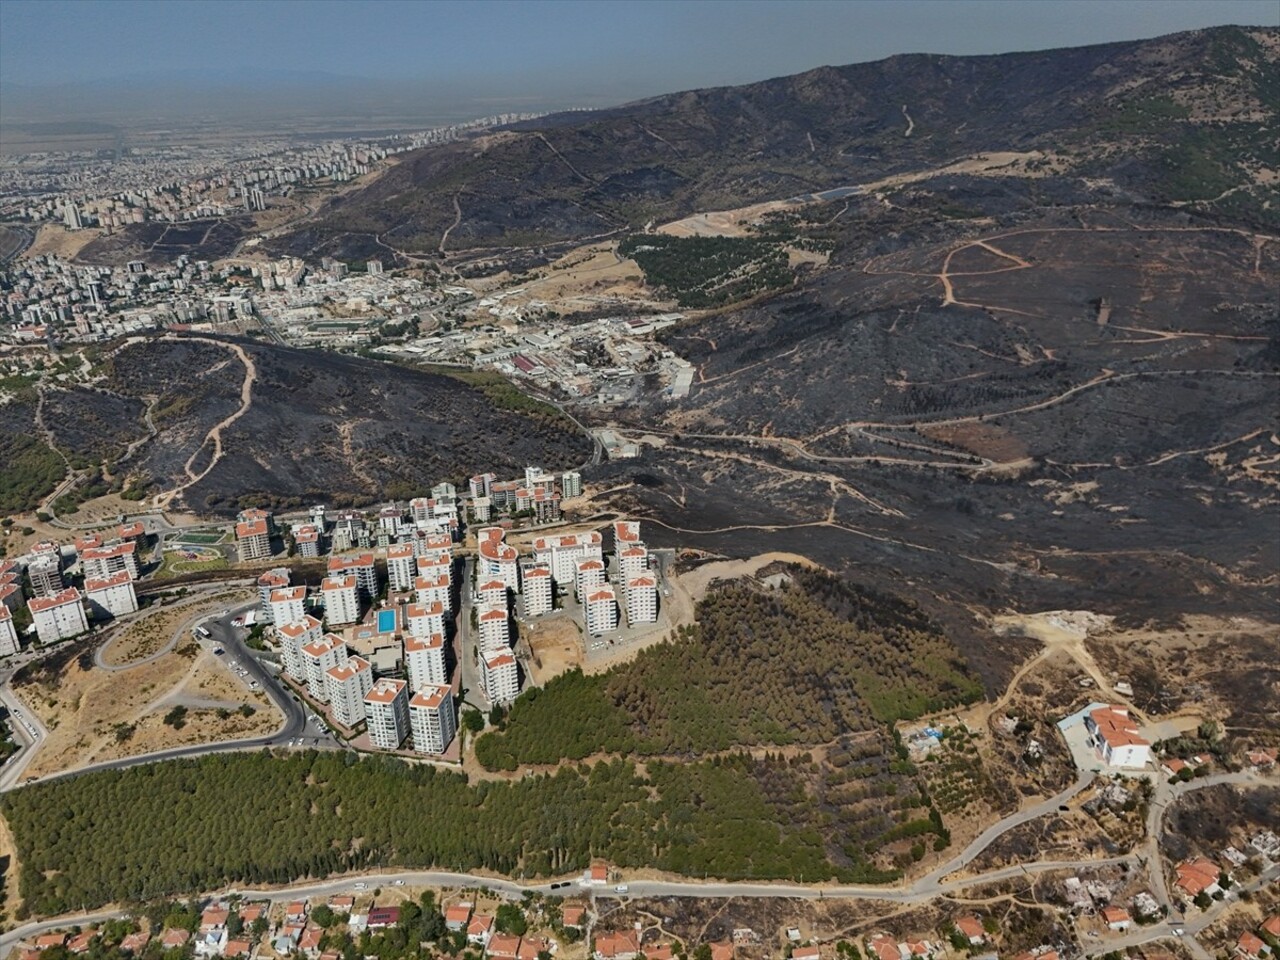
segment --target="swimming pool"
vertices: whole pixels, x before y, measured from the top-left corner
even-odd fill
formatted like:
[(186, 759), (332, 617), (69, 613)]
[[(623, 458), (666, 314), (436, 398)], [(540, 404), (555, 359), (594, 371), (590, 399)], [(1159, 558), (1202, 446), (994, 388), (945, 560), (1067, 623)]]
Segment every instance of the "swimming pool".
[(389, 609), (384, 609), (377, 612), (377, 628), (379, 633), (391, 633), (395, 632), (396, 626), (396, 611)]

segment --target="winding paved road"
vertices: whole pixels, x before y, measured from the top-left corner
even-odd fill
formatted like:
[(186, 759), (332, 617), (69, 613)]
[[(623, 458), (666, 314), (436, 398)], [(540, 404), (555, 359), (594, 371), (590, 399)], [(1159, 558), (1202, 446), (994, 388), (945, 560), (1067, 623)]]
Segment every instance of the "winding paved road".
[[(222, 615), (204, 622), (212, 637), (202, 645), (223, 648), (228, 659), (238, 661), (272, 701), (284, 718), (276, 732), (270, 735), (215, 743), (197, 744), (107, 761), (44, 777), (43, 782), (106, 770), (117, 770), (150, 763), (227, 752), (291, 746), (294, 740), (305, 739), (307, 748), (338, 748), (337, 744), (324, 727), (309, 727), (306, 709), (280, 683), (273, 674), (241, 640), (230, 621), (241, 613), (256, 607), (255, 602), (228, 609)], [(36, 748), (28, 748), (25, 754), (15, 758), (0, 776), (0, 792), (14, 788), (21, 774), (36, 752)], [(202, 617), (193, 617), (183, 625), (176, 636), (192, 628)], [(0, 700), (7, 703), (13, 694), (5, 687), (0, 689)], [(136, 661), (128, 667), (115, 669), (124, 670), (146, 661)], [(33, 716), (30, 711), (24, 709), (24, 716)]]
[[(1144, 862), (1138, 853), (1106, 859), (1040, 862), (1014, 865), (970, 877), (940, 883), (939, 878), (965, 864), (1002, 832), (1044, 813), (1078, 793), (1093, 779), (1090, 773), (1066, 791), (995, 824), (954, 859), (907, 886), (894, 887), (790, 884), (758, 882), (636, 881), (629, 883), (627, 898), (675, 897), (721, 899), (730, 897), (864, 900), (903, 905), (925, 902), (969, 888), (1003, 880), (1055, 871)], [(375, 872), (293, 885), (281, 889), (231, 888), (217, 893), (277, 901), (350, 893), (371, 886), (405, 885), (418, 886), (483, 887), (514, 900), (529, 891), (552, 896), (576, 896), (584, 891), (575, 883), (553, 891), (551, 882), (527, 885), (508, 879), (444, 871)], [(1122, 939), (1111, 937), (1084, 946), (1086, 957), (1175, 936), (1174, 929), (1182, 929), (1188, 948), (1198, 957), (1205, 951), (1194, 939), (1240, 891), (1186, 922), (1174, 919), (1136, 930)], [(0, 936), (0, 955), (6, 954), (19, 941), (62, 926), (95, 924), (124, 915), (125, 911), (104, 911), (29, 923)], [(1257, 786), (1276, 782), (1251, 773), (1219, 775), (1167, 788), (1172, 801), (1191, 791), (1227, 783)], [(1253, 890), (1280, 877), (1280, 865), (1275, 865), (1242, 890)], [(607, 887), (590, 889), (609, 896), (612, 892)], [(224, 619), (218, 626), (231, 632)], [(1152, 866), (1159, 871), (1163, 864), (1158, 860)]]

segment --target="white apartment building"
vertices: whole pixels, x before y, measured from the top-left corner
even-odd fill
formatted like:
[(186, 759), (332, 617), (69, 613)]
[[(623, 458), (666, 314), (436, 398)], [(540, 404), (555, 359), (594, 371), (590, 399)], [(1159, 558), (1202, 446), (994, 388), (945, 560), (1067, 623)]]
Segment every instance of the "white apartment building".
[(409, 504), (410, 517), (415, 525), (430, 522), (433, 518), (433, 504), (431, 498), (419, 497), (411, 500)]
[(567, 588), (574, 583), (577, 562), (586, 559), (603, 559), (601, 534), (596, 530), (584, 535), (562, 535), (537, 538), (533, 545), (535, 561), (549, 567), (557, 587)]
[(606, 582), (606, 568), (604, 562), (598, 559), (579, 560), (575, 565), (575, 573), (574, 580), (576, 596), (581, 603), (586, 603), (585, 598)]
[(417, 556), (438, 560), (442, 558), (450, 562), (452, 561), (453, 540), (448, 531), (442, 530), (431, 532), (423, 530), (415, 540), (417, 547)]
[(519, 681), (517, 661), (509, 650), (483, 653), (480, 659), (482, 687), (491, 703), (504, 703), (515, 699), (519, 693)]
[(448, 672), (444, 637), (440, 632), (423, 638), (407, 636), (404, 641), (404, 657), (410, 686), (413, 691), (418, 691), (433, 685), (448, 683)]
[(85, 583), (85, 591), (87, 600), (95, 618), (117, 617), (138, 611), (138, 605), (133, 581), (126, 570), (122, 570), (105, 578), (86, 578)]
[(513, 592), (518, 593), (520, 589), (518, 563), (518, 551), (504, 542), (505, 532), (500, 528), (483, 528), (477, 533), (478, 551), (478, 579), (485, 580), (495, 579), (500, 580)]
[(396, 591), (407, 591), (412, 589), (416, 575), (417, 561), (413, 543), (391, 545), (387, 551), (388, 576), (391, 590)]
[(322, 702), (328, 702), (327, 670), (346, 662), (348, 658), (345, 642), (338, 636), (326, 633), (321, 639), (304, 645), (300, 651), (306, 677), (308, 691), (313, 698)]
[(641, 543), (640, 522), (633, 520), (616, 520), (613, 525), (615, 551), (620, 551), (629, 546)]
[(12, 614), (7, 606), (0, 605), (0, 657), (9, 656), (19, 653), (20, 647), (18, 635), (12, 619)]
[(378, 584), (374, 556), (371, 552), (330, 558), (328, 566), (329, 577), (355, 575), (358, 587), (366, 599), (374, 599), (378, 594)]
[(303, 647), (321, 640), (323, 635), (322, 622), (312, 616), (305, 616), (298, 621), (277, 625), (277, 632), (284, 671), (296, 681), (305, 683), (307, 679), (306, 666), (302, 654)]
[(489, 607), (507, 606), (507, 586), (502, 580), (493, 579), (481, 583), (477, 588), (477, 601), (479, 605)]
[(619, 582), (624, 583), (648, 573), (649, 557), (647, 547), (642, 544), (637, 544), (620, 549), (617, 554), (619, 569)]
[(60, 553), (42, 554), (35, 556), (28, 566), (26, 571), (34, 593), (38, 597), (47, 597), (55, 595), (63, 591), (64, 587), (61, 571), (61, 564)]
[(322, 581), (321, 592), (325, 610), (325, 618), (330, 625), (337, 626), (355, 623), (359, 621), (361, 613), (361, 600), (357, 577), (349, 574), (344, 576), (329, 576)]
[(658, 594), (656, 581), (652, 576), (642, 575), (627, 581), (625, 595), (628, 623), (633, 626), (642, 623), (653, 623), (657, 621), (658, 605)]
[(479, 608), (477, 619), (481, 650), (486, 651), (500, 650), (509, 647), (510, 637), (510, 629), (508, 613), (505, 604), (501, 607)]
[(615, 630), (618, 625), (618, 610), (615, 593), (611, 585), (605, 584), (587, 595), (583, 602), (586, 631), (590, 636), (598, 636)]
[(561, 476), (561, 490), (562, 496), (566, 499), (582, 495), (582, 480), (581, 473), (577, 471), (566, 471)]
[(288, 568), (281, 567), (268, 570), (260, 575), (257, 582), (260, 600), (259, 609), (264, 622), (277, 623), (288, 622), (272, 619), (271, 594), (277, 589), (290, 586), (290, 572)]
[(267, 520), (261, 517), (238, 522), (236, 526), (237, 551), (240, 561), (245, 562), (271, 557), (270, 536)]
[(437, 601), (430, 603), (416, 603), (407, 605), (405, 613), (408, 633), (412, 636), (421, 639), (437, 634), (443, 635), (445, 631), (446, 610), (442, 603)]
[(399, 535), (403, 522), (403, 515), (398, 507), (390, 506), (379, 511), (379, 527), (393, 537)]
[(303, 619), (306, 614), (306, 586), (301, 586), (276, 588), (271, 592), (269, 602), (271, 616), (269, 621), (276, 624), (292, 623)]
[(441, 684), (420, 688), (409, 701), (409, 711), (414, 750), (421, 753), (438, 755), (444, 753), (456, 734), (457, 720), (451, 687)]
[(486, 523), (490, 521), (492, 515), (491, 500), (487, 497), (477, 497), (472, 499), (471, 504), (471, 510), (474, 521), (480, 523)]
[(377, 681), (365, 697), (365, 711), (366, 727), (373, 745), (381, 749), (396, 751), (404, 741), (409, 732), (408, 704), (409, 700), (408, 684), (402, 680), (384, 678)]
[(417, 577), (433, 581), (443, 580), (447, 586), (452, 586), (452, 557), (451, 550), (442, 550), (425, 547), (422, 555), (418, 556), (416, 562)]
[(487, 473), (481, 475), (473, 476), (469, 482), (469, 488), (470, 494), (473, 499), (479, 497), (489, 497), (491, 492), (492, 486), (497, 479), (496, 475), (492, 473)]
[(326, 672), (327, 694), (333, 720), (349, 729), (365, 720), (365, 698), (374, 685), (372, 665), (360, 656), (353, 656), (344, 663), (329, 668)]
[(522, 581), (523, 591), (522, 596), (523, 612), (526, 617), (542, 616), (554, 610), (553, 585), (550, 568), (545, 564), (525, 562), (522, 566)]
[(443, 576), (431, 577), (418, 576), (415, 580), (414, 585), (415, 597), (418, 603), (429, 606), (438, 603), (446, 614), (452, 613), (452, 592), (448, 578)]
[(86, 578), (103, 579), (122, 571), (127, 571), (131, 579), (136, 579), (139, 575), (139, 568), (136, 555), (137, 547), (135, 541), (85, 549), (80, 555), (81, 570)]
[(66, 588), (52, 596), (33, 598), (27, 606), (32, 614), (38, 638), (43, 645), (79, 635), (89, 630), (80, 592), (74, 588)]
[(320, 557), (320, 529), (310, 524), (301, 526), (294, 534), (294, 544), (298, 556), (307, 559), (314, 559)]
[(25, 604), (25, 598), (18, 577), (11, 572), (6, 573), (0, 573), (0, 605), (4, 606), (11, 614), (22, 608)]

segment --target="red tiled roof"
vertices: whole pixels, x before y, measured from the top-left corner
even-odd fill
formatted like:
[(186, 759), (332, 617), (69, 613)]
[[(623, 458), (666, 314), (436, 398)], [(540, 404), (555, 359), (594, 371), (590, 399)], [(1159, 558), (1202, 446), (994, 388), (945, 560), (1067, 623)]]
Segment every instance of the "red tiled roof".
[(1245, 931), (1239, 936), (1236, 946), (1237, 951), (1249, 957), (1259, 957), (1263, 951), (1266, 945), (1263, 940), (1251, 931)]
[(1149, 742), (1138, 735), (1138, 727), (1125, 708), (1112, 705), (1096, 709), (1089, 714), (1102, 738), (1113, 748), (1124, 746), (1149, 746)]
[(633, 930), (625, 930), (597, 934), (595, 938), (595, 952), (606, 959), (627, 955), (633, 955), (640, 952), (639, 935)]
[(499, 958), (499, 960), (515, 960), (519, 951), (520, 937), (512, 935), (499, 933), (492, 936), (487, 946), (486, 951), (490, 957)]
[(1218, 882), (1222, 872), (1217, 866), (1205, 858), (1201, 857), (1178, 865), (1176, 869), (1177, 878), (1174, 884), (1189, 896), (1194, 897)]

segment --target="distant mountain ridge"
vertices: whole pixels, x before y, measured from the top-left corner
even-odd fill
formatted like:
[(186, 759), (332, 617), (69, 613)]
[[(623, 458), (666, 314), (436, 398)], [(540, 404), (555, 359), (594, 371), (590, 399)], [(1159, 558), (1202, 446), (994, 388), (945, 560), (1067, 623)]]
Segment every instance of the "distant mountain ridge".
[(604, 110), (553, 115), (468, 141), (420, 151), (363, 190), (330, 203), (317, 219), (274, 244), (293, 254), (360, 256), (372, 251), (374, 237), (409, 254), (436, 253), (447, 228), (449, 250), (570, 242), (705, 210), (728, 208), (930, 167), (986, 151), (1053, 151), (1076, 176), (1106, 177), (1155, 201), (1188, 200), (1198, 184), (1217, 193), (1241, 185), (1277, 160), (1275, 119), (1280, 110), (1280, 29), (1223, 26), (1147, 40), (1054, 50), (971, 57), (914, 54), (840, 67), (827, 67), (747, 85), (680, 92)]

